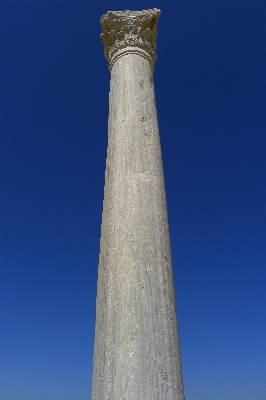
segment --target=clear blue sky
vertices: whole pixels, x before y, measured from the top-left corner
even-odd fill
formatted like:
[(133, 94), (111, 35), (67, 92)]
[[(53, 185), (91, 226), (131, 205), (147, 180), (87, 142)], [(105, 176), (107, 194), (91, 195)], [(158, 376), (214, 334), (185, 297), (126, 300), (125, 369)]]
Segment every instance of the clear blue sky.
[(0, 368), (0, 400), (90, 400), (91, 386), (97, 273), (107, 137), (109, 73), (99, 36), (101, 32), (99, 18), (109, 10), (161, 8), (162, 12), (158, 26), (158, 57), (154, 75), (167, 193), (186, 400), (266, 400), (266, 392), (266, 77), (266, 2), (257, 0), (96, 1), (82, 0), (1, 0), (0, 5), (0, 90), (1, 168)]

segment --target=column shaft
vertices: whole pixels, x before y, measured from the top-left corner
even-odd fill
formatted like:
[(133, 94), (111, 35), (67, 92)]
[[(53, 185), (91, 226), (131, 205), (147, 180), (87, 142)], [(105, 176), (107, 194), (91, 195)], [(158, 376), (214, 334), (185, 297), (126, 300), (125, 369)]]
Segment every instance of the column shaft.
[(148, 61), (136, 53), (121, 56), (112, 68), (109, 110), (109, 132), (101, 239), (98, 286), (93, 387), (93, 400), (114, 399), (136, 400), (183, 399), (183, 388), (173, 282), (170, 244), (163, 172), (154, 91), (152, 70)]

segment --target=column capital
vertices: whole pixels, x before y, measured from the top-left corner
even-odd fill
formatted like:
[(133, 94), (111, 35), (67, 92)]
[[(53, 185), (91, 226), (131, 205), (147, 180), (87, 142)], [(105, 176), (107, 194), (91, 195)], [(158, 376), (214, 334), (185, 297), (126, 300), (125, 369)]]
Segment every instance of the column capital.
[(100, 21), (103, 31), (100, 37), (104, 45), (104, 54), (109, 62), (110, 71), (114, 63), (118, 58), (125, 54), (133, 53), (138, 54), (147, 59), (153, 68), (155, 60), (157, 59), (156, 52), (157, 22), (161, 11), (157, 8), (140, 11), (128, 11), (130, 10), (116, 12), (110, 11), (103, 15)]

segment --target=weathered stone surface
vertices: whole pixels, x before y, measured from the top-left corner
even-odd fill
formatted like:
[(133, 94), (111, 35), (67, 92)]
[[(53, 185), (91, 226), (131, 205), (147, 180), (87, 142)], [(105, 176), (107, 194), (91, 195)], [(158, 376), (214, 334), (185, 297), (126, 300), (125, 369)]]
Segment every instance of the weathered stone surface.
[[(160, 11), (154, 9), (141, 12), (109, 12), (101, 19), (104, 29), (102, 40), (105, 45), (105, 53), (109, 60), (116, 59), (111, 64), (111, 81), (109, 105), (109, 121), (108, 146), (101, 237), (98, 281), (92, 400), (183, 400), (184, 396), (174, 292), (170, 243), (163, 171), (154, 91), (152, 70), (155, 56), (156, 25)], [(129, 49), (121, 56), (115, 58), (116, 53), (124, 49)], [(136, 48), (144, 51), (149, 57), (143, 56)], [(142, 33), (149, 28), (152, 34)], [(142, 37), (149, 38), (148, 45)]]

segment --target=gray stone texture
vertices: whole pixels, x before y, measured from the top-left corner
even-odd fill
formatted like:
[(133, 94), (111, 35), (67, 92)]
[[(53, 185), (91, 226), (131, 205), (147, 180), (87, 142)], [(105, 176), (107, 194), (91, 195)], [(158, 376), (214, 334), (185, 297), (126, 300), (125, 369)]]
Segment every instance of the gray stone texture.
[(163, 171), (153, 80), (153, 64), (156, 58), (155, 43), (157, 33), (156, 26), (160, 11), (155, 9), (139, 12), (108, 12), (101, 20), (103, 28), (102, 40), (105, 45), (105, 54), (109, 61), (111, 76), (109, 111), (108, 148), (106, 170), (101, 235), (97, 301), (92, 400), (155, 400), (160, 399), (183, 400), (184, 396), (174, 292), (170, 243)]

